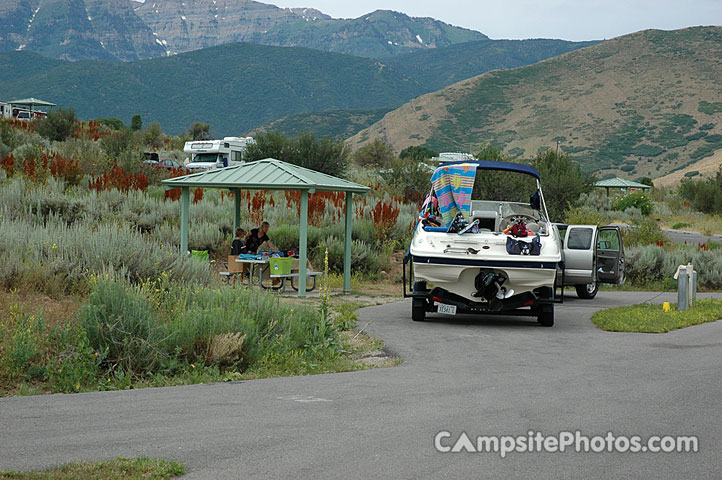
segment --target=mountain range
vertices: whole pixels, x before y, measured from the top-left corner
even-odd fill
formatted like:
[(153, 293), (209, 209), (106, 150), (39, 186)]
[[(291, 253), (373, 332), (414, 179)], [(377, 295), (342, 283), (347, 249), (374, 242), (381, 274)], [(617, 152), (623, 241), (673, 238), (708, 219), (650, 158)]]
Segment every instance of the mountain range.
[(247, 0), (149, 0), (135, 10), (138, 15), (173, 53), (186, 51), (233, 42), (248, 42), (276, 46), (295, 46), (375, 58), (380, 58), (425, 49), (431, 49), (471, 41), (487, 39), (485, 35), (478, 32), (453, 26), (431, 18), (412, 18), (402, 13), (385, 10), (379, 10), (355, 19), (335, 19), (315, 9), (289, 9)]
[[(395, 68), (380, 60), (296, 47), (276, 47), (245, 43), (235, 43), (154, 59), (131, 62), (82, 61), (72, 62), (50, 59), (27, 51), (0, 53), (0, 69), (16, 74), (0, 77), (0, 90), (7, 100), (31, 96), (48, 99), (62, 106), (72, 106), (81, 118), (116, 117), (128, 121), (133, 114), (141, 114), (145, 122), (159, 121), (169, 133), (181, 133), (194, 121), (209, 122), (215, 135), (239, 134), (288, 115), (344, 110), (390, 110), (413, 98), (447, 84), (451, 80), (443, 67), (443, 54), (434, 60), (421, 56), (417, 61), (429, 68), (428, 75), (413, 60), (424, 51), (404, 56), (402, 66)], [(558, 41), (544, 41), (543, 48), (536, 48), (533, 40), (526, 43), (528, 50), (537, 52), (520, 59), (515, 49), (506, 52), (501, 45), (487, 63), (470, 62), (464, 71), (465, 76), (480, 73), (486, 68), (500, 68), (545, 57), (543, 53), (578, 48), (587, 44)], [(306, 122), (308, 129), (317, 133), (348, 137), (380, 118), (378, 112), (374, 115), (333, 115), (325, 117), (330, 124), (325, 127)], [(469, 43), (469, 55), (483, 55), (489, 41)], [(414, 72), (413, 76), (404, 73), (404, 69)], [(295, 122), (297, 131), (304, 123)], [(440, 47), (439, 52), (452, 47)]]
[(156, 38), (151, 30), (135, 13), (130, 0), (1, 0), (0, 5), (0, 51), (32, 51), (51, 58), (71, 60), (117, 60), (128, 61), (165, 55), (167, 50)]
[(559, 147), (581, 163), (584, 169), (611, 175), (615, 174), (658, 177), (709, 157), (722, 147), (722, 27), (697, 27), (673, 31), (649, 30), (620, 37), (520, 68), (494, 71), (459, 82), (438, 91), (413, 99), (350, 139), (349, 144), (356, 149), (376, 138), (383, 138), (397, 150), (414, 145), (423, 145), (442, 151), (474, 151), (488, 142), (512, 155), (534, 155), (539, 149)]
[(169, 57), (125, 63), (93, 61), (72, 62), (50, 59), (28, 52), (10, 52), (0, 54), (0, 70), (18, 74), (0, 78), (0, 92), (11, 98), (30, 96), (49, 99), (61, 106), (73, 107), (81, 118), (116, 117), (128, 122), (132, 115), (140, 114), (146, 124), (153, 121), (161, 122), (167, 132), (178, 134), (186, 130), (194, 120), (209, 123), (215, 135), (239, 134), (261, 124), (291, 113), (340, 109), (369, 109), (398, 105), (424, 92), (423, 86), (376, 60), (303, 48), (275, 47), (245, 43), (236, 43), (186, 53)]
[(276, 46), (296, 46), (374, 58), (379, 58), (489, 38), (479, 32), (449, 25), (431, 18), (413, 18), (398, 12), (379, 10), (355, 19), (335, 19), (315, 9), (285, 8), (249, 0), (154, 0), (143, 3), (126, 0), (3, 0), (0, 6), (0, 51), (22, 50), (35, 52), (53, 58), (73, 61), (84, 60), (130, 61), (158, 57), (231, 43), (244, 42)]

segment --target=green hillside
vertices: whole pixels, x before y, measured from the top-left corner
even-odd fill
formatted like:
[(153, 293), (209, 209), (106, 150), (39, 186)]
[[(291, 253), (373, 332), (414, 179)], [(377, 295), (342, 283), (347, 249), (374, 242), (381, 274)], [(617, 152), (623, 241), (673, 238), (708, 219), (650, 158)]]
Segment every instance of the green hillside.
[[(384, 63), (392, 67), (395, 71), (402, 72), (423, 86), (424, 92), (434, 91), (461, 80), (475, 76), (492, 70), (512, 68), (533, 63), (577, 49), (595, 44), (599, 42), (570, 42), (559, 40), (535, 39), (522, 41), (504, 40), (486, 40), (452, 45), (383, 59)], [(304, 131), (311, 131), (318, 135), (348, 138), (378, 121), (392, 109), (386, 108), (367, 111), (344, 111), (314, 112), (291, 115), (258, 127), (256, 131), (278, 131), (287, 135), (295, 135)]]
[(532, 65), (511, 70), (490, 72), (412, 100), (349, 140), (354, 149), (377, 137), (387, 140), (398, 150), (411, 145), (425, 145), (441, 151), (471, 151), (489, 142), (514, 155), (533, 155), (540, 149), (558, 145), (582, 164), (585, 169), (634, 177), (647, 175), (657, 177), (713, 155), (722, 145), (722, 27), (699, 27), (675, 31), (645, 31), (617, 38)]
[(5, 72), (23, 72), (23, 75), (6, 75), (0, 78), (0, 91), (5, 99), (31, 96), (47, 99), (59, 105), (74, 107), (81, 118), (118, 117), (127, 122), (133, 114), (141, 114), (145, 123), (160, 121), (169, 133), (179, 133), (195, 121), (210, 123), (213, 135), (238, 134), (275, 119), (291, 114), (311, 111), (369, 109), (397, 106), (425, 91), (421, 85), (375, 60), (307, 49), (273, 47), (249, 44), (231, 44), (165, 58), (126, 63), (86, 62), (61, 62), (47, 59), (28, 52), (13, 52), (0, 54), (0, 69)]
[(570, 42), (561, 40), (541, 39), (531, 39), (527, 40), (488, 40), (462, 43), (436, 49), (423, 50), (408, 54), (384, 59), (384, 63), (416, 80), (427, 87), (431, 91), (435, 91), (462, 80), (476, 76), (492, 70), (507, 69), (528, 65), (574, 50), (600, 43), (595, 41), (581, 42)]
[(256, 128), (248, 134), (253, 135), (259, 132), (269, 132), (273, 131), (281, 133), (287, 136), (295, 136), (305, 132), (311, 132), (320, 137), (347, 138), (377, 122), (393, 108), (382, 108), (370, 110), (339, 110), (305, 113), (291, 115), (268, 123)]

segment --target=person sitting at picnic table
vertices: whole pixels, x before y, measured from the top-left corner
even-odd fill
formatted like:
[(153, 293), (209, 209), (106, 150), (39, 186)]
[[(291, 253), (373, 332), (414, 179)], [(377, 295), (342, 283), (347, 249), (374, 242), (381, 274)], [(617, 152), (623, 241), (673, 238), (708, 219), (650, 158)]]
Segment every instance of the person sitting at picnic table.
[(259, 228), (253, 228), (248, 234), (245, 240), (245, 244), (249, 253), (257, 254), (259, 247), (266, 242), (272, 251), (277, 251), (277, 249), (270, 239), (267, 234), (270, 226), (268, 222), (264, 221)]
[(236, 228), (236, 236), (231, 245), (231, 251), (228, 260), (228, 271), (235, 274), (231, 276), (233, 285), (235, 285), (237, 274), (243, 275), (248, 273), (248, 266), (245, 264), (241, 264), (235, 261), (239, 254), (247, 253), (247, 249), (243, 239), (247, 232), (242, 228)]
[(245, 243), (244, 238), (247, 232), (242, 228), (236, 228), (236, 235), (231, 245), (231, 253), (229, 254), (236, 256), (243, 253), (246, 253), (247, 249)]

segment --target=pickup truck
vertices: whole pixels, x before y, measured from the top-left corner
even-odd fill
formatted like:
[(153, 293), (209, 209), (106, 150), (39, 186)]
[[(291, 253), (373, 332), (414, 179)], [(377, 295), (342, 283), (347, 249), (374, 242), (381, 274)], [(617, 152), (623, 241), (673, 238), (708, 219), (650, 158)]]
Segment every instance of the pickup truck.
[[(624, 248), (620, 228), (616, 226), (573, 225), (555, 224), (559, 230), (562, 241), (564, 263), (565, 267), (563, 279), (564, 286), (574, 286), (579, 298), (586, 299), (593, 299), (598, 292), (600, 283), (620, 284), (624, 283)], [(561, 274), (557, 275), (557, 282), (561, 284)]]

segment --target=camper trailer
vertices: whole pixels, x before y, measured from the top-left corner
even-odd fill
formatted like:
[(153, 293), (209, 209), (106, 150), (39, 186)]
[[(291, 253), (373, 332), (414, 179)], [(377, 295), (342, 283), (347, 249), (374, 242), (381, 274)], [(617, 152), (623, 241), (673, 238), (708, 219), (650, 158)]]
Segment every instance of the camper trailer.
[(243, 155), (248, 145), (255, 142), (252, 137), (226, 137), (221, 140), (202, 140), (185, 142), (184, 153), (190, 154), (190, 162), (185, 166), (191, 170), (204, 169), (223, 168), (229, 166), (241, 164), (243, 161)]
[(12, 108), (11, 104), (0, 102), (0, 118), (12, 118)]

